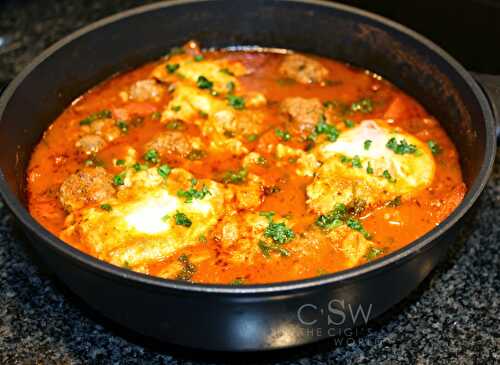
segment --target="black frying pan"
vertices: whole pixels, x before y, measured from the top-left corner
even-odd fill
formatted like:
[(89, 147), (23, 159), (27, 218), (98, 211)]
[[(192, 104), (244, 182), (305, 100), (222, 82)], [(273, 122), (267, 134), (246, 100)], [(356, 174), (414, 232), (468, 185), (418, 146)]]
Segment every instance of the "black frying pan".
[[(496, 150), (494, 112), (484, 93), (468, 72), (441, 49), (421, 36), (391, 21), (350, 7), (318, 1), (267, 1), (222, 0), (218, 1), (173, 1), (139, 8), (110, 17), (79, 30), (48, 49), (28, 66), (9, 86), (0, 100), (0, 194), (20, 222), (36, 252), (59, 279), (93, 308), (112, 320), (143, 335), (163, 341), (201, 349), (243, 351), (281, 348), (315, 341), (336, 334), (377, 316), (402, 299), (419, 284), (443, 256), (468, 212), (484, 188), (491, 170)], [(469, 190), (463, 202), (442, 224), (408, 246), (369, 264), (319, 278), (275, 284), (237, 287), (193, 284), (150, 277), (107, 264), (70, 247), (35, 222), (26, 209), (24, 173), (32, 150), (49, 124), (73, 100), (88, 89), (111, 75), (160, 57), (169, 49), (190, 39), (197, 39), (204, 47), (222, 47), (244, 45), (285, 48), (336, 58), (373, 71), (383, 76), (417, 99), (439, 119), (459, 150), (464, 177)], [(500, 83), (488, 77), (485, 87), (493, 89)]]

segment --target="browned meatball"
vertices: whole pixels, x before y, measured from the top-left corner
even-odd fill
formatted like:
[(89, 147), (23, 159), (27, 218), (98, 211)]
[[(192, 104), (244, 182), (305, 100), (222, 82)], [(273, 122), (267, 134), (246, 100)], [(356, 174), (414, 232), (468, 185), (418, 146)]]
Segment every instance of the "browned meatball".
[(100, 119), (93, 122), (89, 126), (91, 133), (100, 136), (106, 140), (106, 141), (110, 142), (117, 138), (122, 134), (121, 130), (117, 126), (115, 120), (108, 118)]
[(77, 148), (87, 154), (94, 154), (106, 146), (106, 141), (102, 137), (93, 134), (89, 134), (84, 136), (77, 141), (75, 145)]
[(88, 204), (98, 203), (109, 198), (114, 195), (115, 191), (112, 181), (111, 175), (107, 173), (105, 169), (101, 167), (93, 168), (87, 167), (66, 178), (60, 188), (59, 200), (67, 211), (73, 211), (81, 208)]
[(237, 112), (225, 109), (214, 114), (214, 120), (216, 123), (216, 128), (221, 132), (228, 132), (235, 135), (244, 135), (260, 133), (262, 128), (262, 116), (258, 112), (252, 111), (245, 111)]
[(311, 132), (319, 120), (324, 111), (323, 106), (319, 99), (313, 98), (309, 99), (298, 97), (293, 97), (291, 98), (287, 98), (283, 100), (280, 106), (281, 111), (289, 116), (293, 124), (293, 128), (300, 132)]
[(285, 56), (284, 60), (279, 68), (279, 72), (284, 76), (292, 79), (304, 84), (306, 84), (325, 81), (328, 76), (329, 72), (320, 62), (305, 56), (297, 54), (291, 54)]
[(154, 149), (161, 155), (171, 154), (175, 154), (185, 156), (191, 151), (192, 147), (187, 136), (181, 132), (175, 131), (168, 131), (162, 133), (152, 140), (148, 142), (145, 146), (146, 150)]
[(160, 85), (154, 80), (150, 79), (140, 80), (136, 82), (130, 87), (129, 91), (129, 95), (131, 99), (138, 101), (155, 100), (159, 100), (164, 92), (164, 88)]

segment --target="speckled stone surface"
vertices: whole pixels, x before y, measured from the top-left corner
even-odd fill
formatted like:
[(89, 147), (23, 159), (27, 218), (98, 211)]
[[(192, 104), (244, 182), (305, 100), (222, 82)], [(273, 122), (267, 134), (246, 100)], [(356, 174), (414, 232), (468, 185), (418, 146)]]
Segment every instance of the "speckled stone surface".
[[(351, 364), (500, 364), (500, 162), (497, 162), (490, 182), (481, 200), (478, 217), (469, 222), (469, 230), (451, 249), (447, 258), (412, 295), (352, 338), (340, 337), (313, 345), (274, 353), (239, 356), (198, 352), (162, 345), (147, 343), (115, 327), (92, 312), (36, 266), (24, 239), (13, 227), (13, 219), (0, 201), (0, 364), (187, 364), (233, 362), (239, 363), (324, 364), (330, 363)], [(0, 48), (0, 80), (12, 78), (36, 55), (49, 45), (70, 32), (90, 22), (124, 9), (147, 2), (129, 0), (71, 1), (4, 1), (0, 5), (0, 35), (8, 35), (11, 44)]]

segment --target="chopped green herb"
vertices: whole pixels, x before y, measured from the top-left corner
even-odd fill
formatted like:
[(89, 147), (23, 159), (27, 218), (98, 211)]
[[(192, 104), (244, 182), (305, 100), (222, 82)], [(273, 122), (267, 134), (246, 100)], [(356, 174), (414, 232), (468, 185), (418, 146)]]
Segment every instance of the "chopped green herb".
[(189, 260), (189, 256), (185, 255), (187, 254), (183, 254), (179, 256), (178, 261), (181, 263), (182, 267), (181, 271), (177, 274), (176, 279), (178, 280), (187, 281), (191, 281), (194, 274), (196, 273), (197, 269), (195, 265)]
[(346, 225), (350, 228), (361, 233), (363, 235), (365, 239), (370, 239), (371, 237), (370, 233), (366, 231), (361, 222), (353, 218), (349, 218), (346, 222)]
[(160, 161), (159, 158), (158, 152), (154, 149), (149, 149), (144, 155), (144, 160), (145, 160), (154, 164), (158, 163)]
[(224, 69), (221, 69), (218, 71), (222, 73), (230, 76), (234, 76), (234, 73), (227, 68), (222, 68)]
[(350, 109), (352, 112), (371, 113), (373, 110), (373, 103), (371, 99), (365, 98), (351, 104)]
[(200, 75), (197, 80), (197, 87), (201, 89), (212, 89), (213, 85), (213, 82), (212, 82), (202, 75)]
[(200, 110), (201, 111), (198, 111), (199, 116), (203, 118), (207, 118), (208, 117), (208, 113), (205, 112)]
[(264, 236), (272, 239), (276, 243), (283, 244), (288, 242), (292, 240), (295, 236), (294, 231), (289, 228), (282, 222), (280, 223), (276, 223), (271, 221), (268, 226), (264, 232)]
[(441, 153), (442, 151), (442, 150), (438, 143), (432, 140), (429, 140), (427, 143), (433, 155), (437, 155)]
[(231, 94), (230, 94), (227, 96), (228, 104), (231, 106), (236, 109), (244, 109), (245, 107), (245, 101), (243, 97), (236, 96)]
[(161, 219), (162, 219), (162, 221), (166, 222), (171, 218), (169, 214), (164, 215)]
[(228, 93), (232, 94), (234, 92), (235, 88), (235, 83), (233, 81), (229, 81), (226, 85), (226, 87), (228, 91)]
[(405, 139), (401, 139), (398, 143), (397, 138), (393, 137), (387, 142), (386, 147), (393, 151), (394, 153), (402, 155), (407, 154), (412, 154), (416, 152), (417, 150), (416, 146), (408, 143)]
[(374, 172), (373, 167), (372, 169), (371, 165), (369, 161), (366, 169), (367, 174), (373, 174)]
[(353, 128), (355, 126), (355, 122), (349, 119), (344, 119), (343, 121), (345, 126), (348, 128)]
[(333, 211), (326, 215), (320, 215), (316, 221), (316, 225), (322, 228), (327, 229), (335, 228), (343, 224), (343, 222), (347, 219), (348, 215), (347, 208), (344, 204), (340, 203), (335, 206)]
[(234, 171), (230, 170), (225, 173), (223, 178), (223, 182), (225, 183), (229, 183), (238, 184), (244, 182), (248, 174), (248, 170), (245, 168), (241, 168), (240, 170), (236, 170)]
[(275, 131), (276, 136), (277, 136), (283, 141), (288, 141), (291, 139), (291, 135), (288, 131), (279, 129), (280, 128), (276, 128)]
[(99, 206), (101, 207), (100, 208), (104, 210), (109, 212), (110, 211), (112, 210), (112, 206), (109, 204), (103, 204)]
[(341, 155), (340, 158), (341, 163), (346, 164), (347, 164), (352, 162), (352, 159), (344, 155)]
[(396, 207), (401, 205), (401, 196), (398, 196), (393, 199), (387, 202), (387, 206), (390, 207)]
[(257, 159), (256, 164), (261, 166), (265, 166), (267, 163), (268, 162), (265, 157), (261, 156), (260, 155)]
[(123, 133), (127, 133), (129, 129), (128, 125), (126, 121), (120, 120), (121, 121), (117, 121), (116, 125)]
[(166, 68), (168, 72), (168, 73), (172, 74), (176, 72), (180, 67), (181, 66), (177, 63), (175, 64), (168, 64), (167, 63)]
[(111, 118), (113, 113), (109, 110), (105, 109), (91, 114), (87, 117), (79, 122), (80, 125), (90, 125), (93, 121), (101, 119)]
[(394, 183), (396, 182), (396, 179), (392, 177), (388, 170), (384, 170), (382, 174), (382, 177), (386, 178), (389, 182)]
[(208, 241), (205, 235), (204, 234), (200, 234), (199, 238), (198, 236), (198, 241), (201, 243), (206, 243)]
[(206, 155), (206, 152), (202, 150), (196, 149), (194, 149), (190, 151), (186, 157), (188, 160), (192, 161), (199, 160), (203, 159)]
[(257, 134), (249, 134), (251, 135), (247, 135), (247, 137), (246, 137), (248, 142), (253, 142), (257, 140), (258, 136)]
[(200, 54), (194, 56), (194, 60), (195, 62), (199, 62), (204, 60), (204, 56)]
[(373, 141), (368, 139), (364, 141), (364, 148), (365, 150), (369, 150), (371, 146), (372, 142)]
[(132, 166), (136, 172), (142, 171), (147, 169), (148, 167), (147, 165), (138, 163), (134, 163)]
[(230, 284), (232, 285), (236, 285), (236, 286), (240, 285), (244, 285), (245, 283), (245, 279), (243, 278), (237, 277), (239, 278), (235, 278)]
[(178, 225), (184, 226), (189, 228), (192, 224), (192, 222), (184, 213), (177, 211), (175, 215), (174, 214), (175, 223)]
[(177, 112), (181, 110), (181, 106), (179, 105), (174, 105), (176, 106), (172, 106), (171, 109), (172, 111)]
[(115, 175), (113, 179), (113, 183), (115, 186), (119, 186), (124, 185), (125, 175), (125, 173), (120, 173), (122, 174)]
[(169, 165), (166, 164), (159, 166), (157, 170), (159, 175), (164, 178), (167, 178), (170, 173), (171, 173), (172, 169)]
[(199, 190), (195, 189), (196, 183), (197, 185), (197, 180), (192, 178), (191, 183), (191, 187), (187, 190), (182, 190), (182, 189), (177, 192), (177, 196), (185, 198), (185, 203), (190, 203), (195, 199), (201, 200), (205, 198), (207, 195), (211, 195), (211, 193), (205, 185)]
[(159, 112), (154, 112), (151, 114), (151, 118), (155, 120), (159, 120), (161, 117), (161, 113)]
[(355, 155), (352, 159), (352, 167), (357, 168), (362, 168), (362, 164), (360, 159), (358, 155)]
[(118, 159), (118, 161), (117, 159), (115, 163), (117, 166), (121, 166), (125, 165), (126, 161), (122, 159)]
[(326, 119), (324, 115), (321, 115), (317, 124), (315, 128), (315, 132), (318, 134), (324, 134), (327, 136), (328, 140), (332, 142), (336, 141), (339, 135), (339, 132), (337, 128), (333, 125), (326, 123)]
[(264, 256), (268, 258), (270, 257), (270, 253), (273, 252), (279, 253), (281, 256), (286, 257), (290, 255), (289, 251), (278, 244), (274, 243), (269, 244), (262, 240), (258, 240), (258, 246)]
[(383, 254), (385, 250), (374, 246), (371, 246), (368, 251), (365, 255), (364, 257), (368, 260), (372, 260)]
[(166, 124), (166, 127), (169, 129), (178, 130), (183, 129), (185, 128), (185, 124), (182, 120), (178, 119), (173, 119)]
[(263, 211), (259, 212), (259, 215), (267, 218), (268, 218), (269, 221), (273, 221), (272, 220), (276, 213), (273, 211)]

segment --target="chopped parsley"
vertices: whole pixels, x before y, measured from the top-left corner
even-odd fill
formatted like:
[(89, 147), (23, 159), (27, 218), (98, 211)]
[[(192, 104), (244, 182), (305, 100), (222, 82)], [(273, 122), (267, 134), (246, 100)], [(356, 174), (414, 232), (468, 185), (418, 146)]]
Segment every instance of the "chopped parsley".
[(202, 75), (200, 75), (197, 80), (197, 87), (201, 89), (212, 89), (213, 85), (213, 82), (212, 82)]
[(405, 139), (401, 139), (398, 143), (397, 138), (393, 137), (386, 143), (386, 147), (393, 151), (394, 153), (402, 155), (407, 154), (412, 154), (416, 152), (417, 150), (416, 146), (408, 143)]
[(168, 64), (167, 63), (166, 68), (168, 72), (168, 73), (172, 74), (176, 72), (179, 68), (181, 66), (177, 63), (175, 64)]
[(338, 129), (333, 125), (328, 124), (324, 115), (321, 115), (317, 124), (315, 128), (315, 133), (318, 134), (323, 134), (327, 137), (329, 141), (333, 142), (337, 140), (339, 133)]
[(178, 261), (181, 263), (182, 267), (181, 271), (177, 274), (176, 279), (178, 280), (187, 281), (191, 281), (194, 274), (196, 273), (197, 269), (195, 265), (191, 262), (188, 255), (184, 254), (183, 254), (179, 256)]
[(272, 239), (274, 243), (284, 244), (292, 240), (295, 236), (294, 231), (289, 228), (282, 222), (280, 223), (276, 223), (271, 220), (268, 226), (264, 232), (264, 236)]
[(185, 124), (182, 120), (178, 119), (176, 119), (169, 121), (166, 125), (166, 127), (169, 129), (178, 130), (183, 129), (185, 128)]
[(234, 76), (234, 73), (227, 68), (223, 68), (218, 71), (220, 72), (227, 75), (232, 76)]
[(365, 230), (365, 229), (359, 220), (357, 220), (353, 218), (350, 218), (346, 221), (346, 225), (350, 228), (361, 233), (364, 237), (365, 239), (369, 239), (371, 238), (371, 234)]
[(117, 159), (119, 160), (116, 160), (115, 164), (118, 166), (122, 166), (126, 164), (125, 163), (126, 161), (122, 159)]
[(385, 250), (381, 248), (379, 248), (375, 246), (371, 246), (366, 254), (364, 255), (365, 259), (370, 260), (372, 260), (376, 258), (385, 252)]
[(243, 97), (236, 96), (231, 94), (230, 94), (228, 95), (227, 96), (228, 104), (231, 106), (236, 109), (244, 109), (245, 107), (245, 101)]
[(160, 161), (158, 152), (154, 149), (149, 149), (144, 155), (144, 160), (145, 160), (154, 164), (158, 163)]
[(199, 62), (204, 60), (204, 56), (200, 54), (194, 56), (194, 60), (195, 62)]
[(276, 213), (273, 211), (262, 211), (258, 214), (261, 216), (263, 216), (269, 219), (269, 221), (272, 221), (273, 218)]
[(90, 125), (93, 121), (101, 119), (110, 118), (112, 117), (112, 113), (110, 110), (104, 109), (103, 110), (90, 114), (89, 116), (79, 122), (80, 125)]
[(320, 215), (316, 221), (316, 225), (322, 228), (327, 229), (335, 228), (343, 224), (346, 219), (347, 219), (348, 215), (347, 207), (344, 204), (340, 203), (335, 206), (333, 211), (326, 215)]
[(257, 134), (249, 134), (251, 135), (247, 135), (246, 138), (248, 142), (253, 142), (257, 140), (258, 136)]
[(198, 240), (200, 243), (204, 243), (208, 242), (207, 238), (204, 234), (200, 234), (199, 238), (198, 236)]
[(245, 279), (240, 277), (238, 277), (234, 279), (230, 284), (232, 285), (236, 285), (236, 286), (240, 285), (244, 285), (245, 283)]
[(373, 141), (368, 139), (364, 141), (364, 150), (369, 150), (371, 146), (372, 142)]
[(279, 129), (280, 128), (276, 128), (275, 131), (276, 136), (277, 136), (283, 141), (288, 141), (291, 139), (291, 135), (288, 131)]
[(136, 172), (142, 171), (147, 169), (149, 167), (146, 164), (134, 163), (132, 166)]
[(223, 182), (225, 183), (229, 183), (238, 184), (244, 182), (248, 174), (248, 170), (245, 168), (241, 168), (241, 169), (233, 171), (234, 170), (230, 170), (225, 173), (223, 177)]
[(124, 133), (127, 133), (129, 129), (127, 122), (122, 120), (120, 120), (116, 122), (117, 127)]
[(442, 151), (442, 150), (438, 143), (432, 140), (429, 140), (427, 143), (433, 155), (437, 155), (441, 153)]
[(340, 203), (335, 206), (334, 210), (326, 215), (320, 215), (316, 221), (316, 225), (324, 229), (331, 229), (336, 228), (344, 224), (353, 230), (360, 232), (366, 239), (370, 239), (371, 237), (370, 233), (366, 231), (360, 221), (352, 217), (352, 213), (353, 214), (359, 213), (359, 209), (355, 209), (351, 214), (346, 205)]
[(169, 165), (166, 164), (159, 166), (157, 170), (159, 175), (164, 178), (167, 178), (170, 173), (171, 173), (172, 169)]
[(154, 120), (159, 120), (161, 117), (161, 113), (157, 111), (155, 113), (154, 111), (151, 115), (151, 118)]
[(187, 216), (187, 215), (179, 211), (178, 210), (174, 216), (175, 222), (178, 225), (184, 226), (189, 228), (192, 224), (192, 222)]
[(362, 168), (362, 164), (360, 159), (358, 155), (355, 155), (352, 159), (352, 167), (358, 168)]
[(382, 174), (382, 177), (386, 178), (389, 182), (394, 183), (396, 182), (396, 179), (392, 177), (388, 170), (384, 170)]
[(401, 205), (401, 196), (398, 196), (393, 199), (388, 201), (386, 205), (389, 207), (396, 207)]
[(371, 113), (373, 110), (373, 103), (371, 99), (365, 98), (351, 104), (350, 109), (352, 112)]
[(182, 189), (177, 192), (177, 196), (185, 198), (185, 203), (190, 203), (195, 199), (201, 200), (205, 198), (207, 195), (211, 195), (211, 193), (205, 185), (199, 190), (198, 191), (195, 187), (197, 183), (197, 180), (193, 178), (191, 181), (191, 187), (187, 190), (182, 190)]
[(112, 206), (109, 204), (103, 204), (99, 206), (101, 207), (100, 208), (104, 210), (109, 212), (110, 211), (112, 210)]
[(206, 152), (202, 150), (198, 149), (194, 149), (190, 151), (186, 157), (188, 160), (193, 161), (199, 160), (203, 159), (206, 155)]
[(262, 240), (258, 240), (258, 246), (264, 256), (268, 258), (270, 257), (270, 253), (273, 252), (279, 253), (281, 256), (286, 257), (290, 255), (289, 251), (285, 248), (280, 246), (279, 244), (273, 243), (268, 243)]
[(115, 175), (113, 179), (113, 183), (115, 186), (119, 186), (124, 185), (125, 181), (124, 183), (125, 177), (125, 173), (120, 173), (122, 174)]
[(366, 169), (366, 173), (369, 174), (373, 174), (374, 172), (374, 171), (369, 161)]
[(228, 93), (232, 94), (234, 92), (235, 88), (235, 83), (233, 81), (229, 81), (226, 85), (226, 87), (228, 91)]
[(171, 109), (172, 111), (177, 112), (181, 110), (181, 106), (179, 105), (174, 105), (176, 106), (172, 106)]
[(355, 126), (355, 122), (349, 119), (344, 119), (343, 121), (345, 126), (348, 128), (353, 128)]

